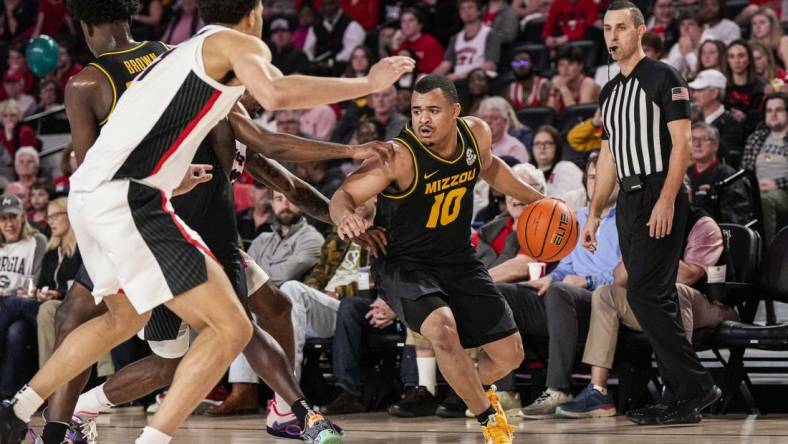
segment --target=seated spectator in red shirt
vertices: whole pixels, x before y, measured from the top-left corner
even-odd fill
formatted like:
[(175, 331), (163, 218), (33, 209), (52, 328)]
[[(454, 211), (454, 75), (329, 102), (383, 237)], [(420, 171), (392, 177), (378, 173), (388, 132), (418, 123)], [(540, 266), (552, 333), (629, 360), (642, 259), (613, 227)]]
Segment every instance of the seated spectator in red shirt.
[(675, 19), (676, 15), (676, 10), (672, 0), (656, 0), (653, 5), (652, 13), (646, 23), (647, 30), (660, 36), (665, 44), (668, 48), (672, 46), (678, 38), (679, 31), (678, 24)]
[(531, 107), (536, 107), (547, 106), (549, 95), (551, 89), (549, 80), (537, 74), (533, 65), (529, 54), (525, 51), (520, 51), (514, 54), (511, 64), (514, 80), (503, 88), (501, 94), (508, 100), (515, 110)]
[(64, 196), (68, 195), (70, 183), (69, 178), (78, 167), (76, 157), (73, 147), (70, 143), (61, 153), (60, 166), (61, 176), (55, 178), (53, 182), (56, 194)]
[(422, 32), (424, 24), (424, 18), (421, 12), (414, 8), (405, 8), (400, 17), (400, 30), (396, 32), (394, 36), (393, 53), (397, 55), (399, 50), (406, 50), (413, 54), (417, 61), (416, 72), (423, 74), (428, 74), (433, 72), (440, 64), (444, 56), (444, 48), (431, 34)]
[(344, 12), (361, 25), (367, 32), (374, 31), (378, 23), (380, 12), (380, 1), (362, 0), (341, 0), (341, 6)]
[(552, 5), (542, 33), (542, 38), (547, 46), (552, 48), (566, 43), (572, 41), (585, 40), (588, 29), (592, 27), (597, 19), (597, 4), (592, 0), (555, 0)]
[(35, 100), (31, 95), (24, 93), (24, 86), (25, 82), (23, 74), (21, 72), (14, 70), (7, 70), (3, 77), (3, 85), (7, 98), (16, 102), (20, 112), (20, 118), (32, 114), (35, 107)]
[(29, 39), (33, 32), (36, 18), (35, 5), (33, 2), (26, 0), (5, 0), (2, 21), (2, 40), (6, 41), (17, 42), (25, 42)]
[(76, 32), (73, 22), (67, 13), (65, 0), (39, 0), (39, 7), (37, 21), (32, 36), (35, 37), (43, 34), (52, 37), (58, 36), (62, 32), (64, 23), (67, 26), (68, 30), (73, 36)]
[(72, 53), (67, 43), (61, 41), (59, 44), (59, 59), (57, 69), (52, 73), (46, 77), (57, 82), (60, 96), (64, 98), (66, 86), (70, 78), (78, 73), (83, 69), (83, 65), (73, 62)]
[(584, 61), (584, 56), (579, 48), (565, 47), (560, 50), (557, 56), (557, 64), (558, 72), (551, 80), (552, 89), (547, 105), (553, 108), (559, 113), (569, 107), (579, 104), (593, 103), (597, 101), (601, 89), (592, 78), (583, 75)]
[[(27, 65), (25, 51), (25, 43), (14, 43), (9, 49), (7, 60), (7, 70), (13, 70), (22, 73), (25, 81), (24, 90), (25, 93), (31, 93), (35, 85), (35, 77)], [(5, 91), (2, 91), (3, 99), (7, 98)]]
[(2, 143), (11, 159), (14, 157), (18, 148), (22, 146), (37, 146), (38, 144), (35, 130), (31, 127), (25, 124), (20, 123), (22, 115), (21, 109), (16, 101), (10, 99), (0, 103), (0, 109), (2, 115), (4, 130)]

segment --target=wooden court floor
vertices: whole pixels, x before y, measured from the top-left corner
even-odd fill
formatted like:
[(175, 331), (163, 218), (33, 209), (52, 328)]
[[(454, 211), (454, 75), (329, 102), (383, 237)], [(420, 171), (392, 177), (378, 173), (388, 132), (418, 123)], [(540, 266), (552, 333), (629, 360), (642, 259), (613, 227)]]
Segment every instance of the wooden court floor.
[[(727, 415), (707, 418), (700, 424), (691, 426), (636, 426), (622, 417), (588, 420), (548, 420), (536, 421), (514, 420), (513, 425), (517, 428), (515, 443), (554, 444), (671, 444), (688, 443), (739, 444), (750, 443), (759, 444), (788, 443), (788, 415), (744, 416)], [(346, 430), (344, 443), (352, 444), (373, 443), (408, 444), (481, 443), (481, 434), (475, 420), (445, 420), (437, 418), (393, 419), (383, 412), (335, 417)], [(275, 439), (265, 433), (265, 419), (261, 414), (225, 419), (192, 416), (180, 430), (172, 442), (179, 444), (253, 444), (268, 443), (277, 444), (294, 443), (299, 441)], [(133, 443), (146, 421), (144, 413), (125, 413), (108, 414), (99, 418), (99, 444)], [(33, 422), (40, 431), (40, 419)]]

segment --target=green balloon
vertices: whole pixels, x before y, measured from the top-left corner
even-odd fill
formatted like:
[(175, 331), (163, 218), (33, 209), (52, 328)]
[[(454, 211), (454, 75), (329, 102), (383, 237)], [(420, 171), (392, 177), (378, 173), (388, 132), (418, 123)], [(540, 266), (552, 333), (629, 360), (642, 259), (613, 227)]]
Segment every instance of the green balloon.
[(54, 71), (57, 68), (59, 59), (59, 44), (49, 36), (41, 35), (30, 40), (26, 49), (26, 55), (27, 63), (31, 71), (38, 77), (43, 77)]

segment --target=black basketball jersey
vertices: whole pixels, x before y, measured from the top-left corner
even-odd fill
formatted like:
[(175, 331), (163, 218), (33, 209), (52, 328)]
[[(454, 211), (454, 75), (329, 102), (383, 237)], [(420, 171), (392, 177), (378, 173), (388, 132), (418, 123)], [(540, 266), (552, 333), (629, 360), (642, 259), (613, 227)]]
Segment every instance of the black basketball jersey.
[(160, 55), (169, 49), (164, 43), (156, 41), (147, 41), (125, 50), (107, 52), (98, 56), (89, 66), (96, 68), (106, 76), (113, 90), (113, 101), (109, 113), (98, 123), (102, 127), (112, 113), (119, 98), (126, 90), (131, 82)]
[(457, 122), (457, 153), (453, 159), (444, 159), (431, 151), (421, 143), (408, 122), (395, 140), (407, 147), (413, 157), (414, 167), (414, 181), (408, 189), (399, 193), (381, 193), (378, 198), (376, 223), (386, 228), (388, 237), (388, 254), (384, 259), (402, 259), (410, 261), (429, 263), (448, 263), (468, 260), (473, 252), (470, 242), (471, 225), (473, 209), (473, 189), (481, 169), (479, 150), (474, 136), (467, 123), (461, 117)]

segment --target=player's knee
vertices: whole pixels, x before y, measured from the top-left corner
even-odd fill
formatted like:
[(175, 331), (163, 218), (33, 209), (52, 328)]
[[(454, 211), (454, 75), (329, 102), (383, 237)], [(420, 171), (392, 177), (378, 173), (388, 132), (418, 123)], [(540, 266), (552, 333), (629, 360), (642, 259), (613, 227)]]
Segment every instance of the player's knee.
[(456, 323), (449, 317), (441, 314), (433, 313), (427, 321), (422, 326), (422, 335), (426, 337), (431, 343), (434, 349), (446, 352), (456, 349), (459, 345), (459, 341)]
[(221, 329), (220, 334), (228, 350), (236, 350), (232, 353), (235, 357), (249, 342), (253, 333), (253, 328), (250, 320), (245, 316), (239, 316), (230, 323), (222, 326)]

